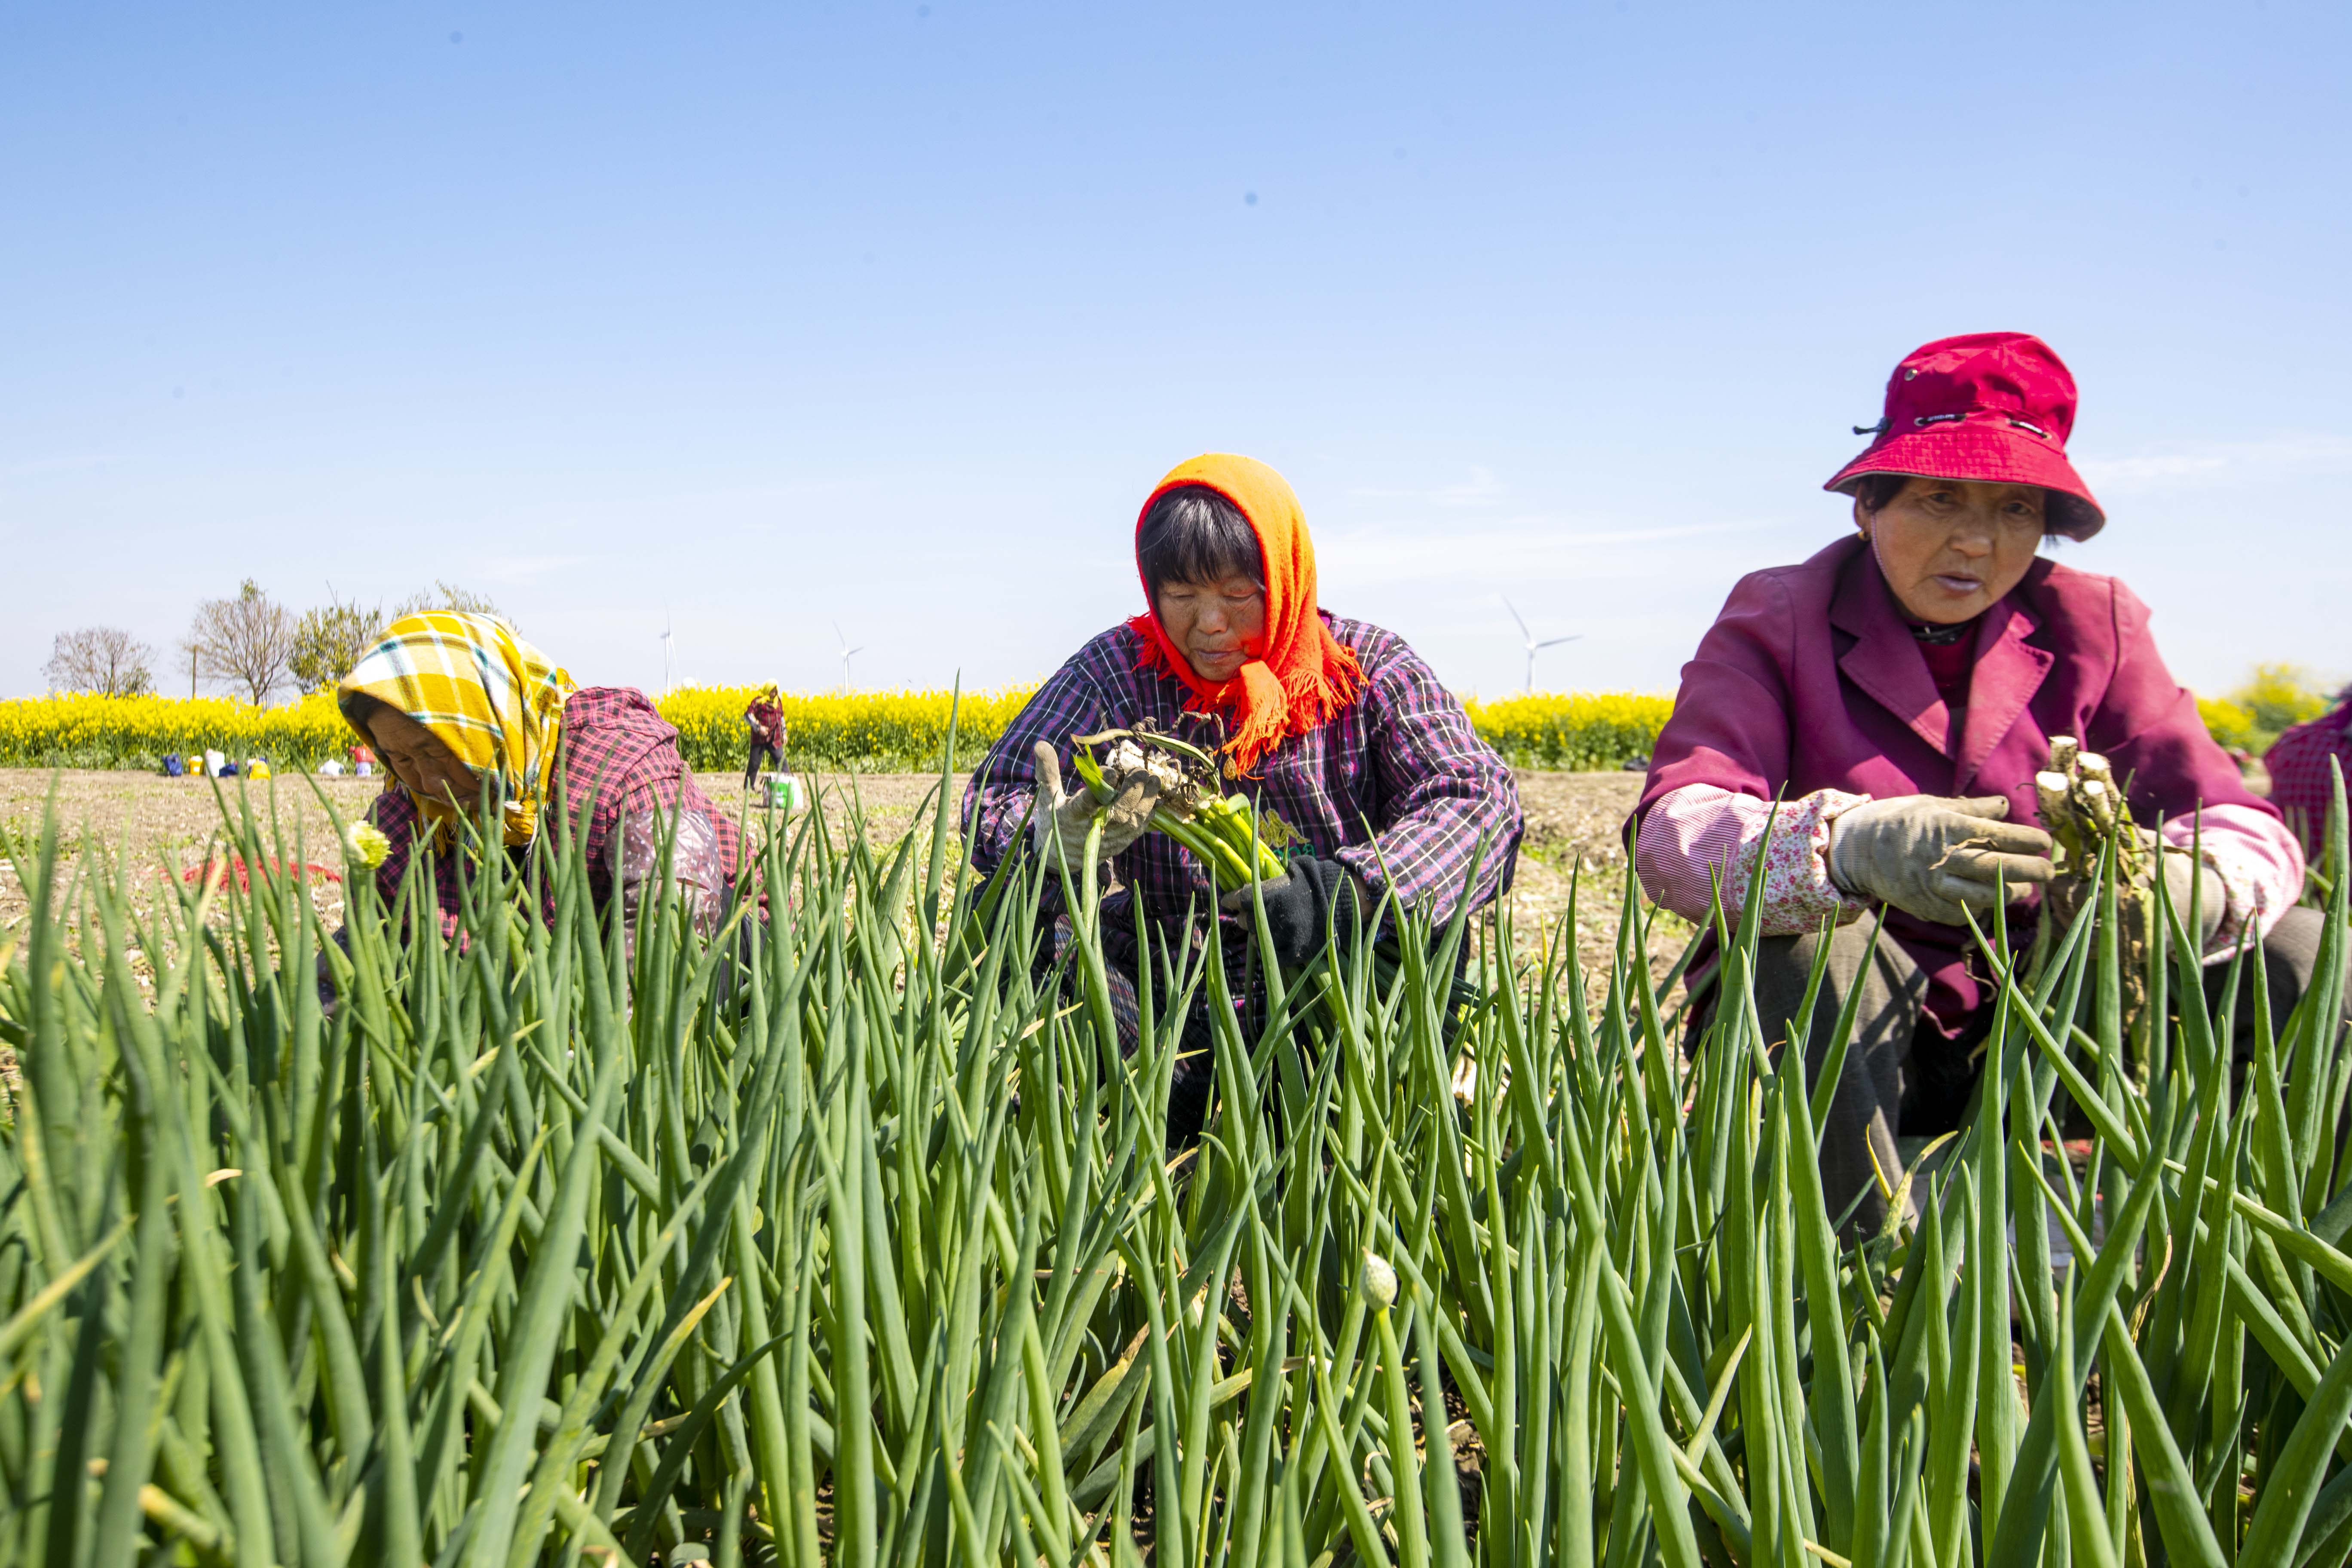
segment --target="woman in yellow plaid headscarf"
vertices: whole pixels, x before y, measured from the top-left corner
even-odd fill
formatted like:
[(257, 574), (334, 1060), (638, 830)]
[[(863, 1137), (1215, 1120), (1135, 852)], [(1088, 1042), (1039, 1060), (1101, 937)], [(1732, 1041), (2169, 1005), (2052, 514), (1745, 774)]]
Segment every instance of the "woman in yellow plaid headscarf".
[[(567, 672), (492, 616), (430, 610), (399, 618), (338, 687), (338, 703), (348, 721), (364, 738), (374, 738), (369, 723), (380, 706), (399, 713), (426, 731), (479, 781), (493, 781), (508, 847), (525, 845), (534, 837), (561, 735), (565, 704), (578, 688)], [(438, 798), (419, 791), (418, 804), (440, 837), (475, 805), (471, 797), (452, 801), (446, 790)]]

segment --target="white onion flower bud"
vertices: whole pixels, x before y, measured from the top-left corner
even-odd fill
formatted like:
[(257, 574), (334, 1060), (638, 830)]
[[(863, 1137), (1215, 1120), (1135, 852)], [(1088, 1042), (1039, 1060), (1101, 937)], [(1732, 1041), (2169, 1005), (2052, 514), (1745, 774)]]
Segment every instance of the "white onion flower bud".
[(1397, 1296), (1398, 1281), (1394, 1268), (1386, 1259), (1367, 1249), (1360, 1275), (1359, 1288), (1370, 1305), (1378, 1310), (1386, 1310), (1393, 1305)]
[(372, 870), (380, 867), (387, 856), (390, 846), (388, 837), (372, 823), (362, 821), (351, 824), (344, 834), (347, 858)]

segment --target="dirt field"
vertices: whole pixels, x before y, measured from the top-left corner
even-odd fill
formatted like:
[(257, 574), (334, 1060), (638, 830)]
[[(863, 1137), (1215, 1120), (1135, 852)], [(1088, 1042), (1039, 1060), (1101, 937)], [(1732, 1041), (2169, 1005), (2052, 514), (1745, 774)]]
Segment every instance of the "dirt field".
[[(125, 773), (0, 770), (0, 823), (25, 838), (37, 833), (54, 781), (58, 821), (77, 844), (86, 831), (125, 859), (138, 902), (203, 865), (221, 817), (208, 781)], [(1514, 919), (1523, 950), (1553, 926), (1567, 909), (1571, 870), (1582, 855), (1586, 879), (1580, 898), (1579, 946), (1590, 959), (1603, 950), (1615, 927), (1625, 861), (1618, 829), (1639, 791), (1641, 774), (1521, 773), (1518, 777), (1528, 826), (1512, 900)], [(357, 817), (381, 784), (375, 780), (278, 778), (274, 794), (259, 784), (246, 786), (257, 809), (274, 804), (288, 858), (338, 867), (332, 826), (311, 784), (347, 819)], [(820, 775), (818, 784), (836, 800), (854, 793), (867, 813), (869, 837), (890, 841), (908, 829), (936, 779), (927, 774)], [(0, 862), (0, 948), (25, 919), (27, 900), (14, 867)], [(1669, 965), (1688, 929), (1667, 917), (1659, 934), (1656, 966)], [(331, 925), (340, 920), (341, 886), (325, 875), (314, 879), (317, 897)], [(730, 777), (699, 781), (723, 806), (733, 808), (743, 800), (740, 784)], [(233, 805), (239, 780), (218, 781)]]

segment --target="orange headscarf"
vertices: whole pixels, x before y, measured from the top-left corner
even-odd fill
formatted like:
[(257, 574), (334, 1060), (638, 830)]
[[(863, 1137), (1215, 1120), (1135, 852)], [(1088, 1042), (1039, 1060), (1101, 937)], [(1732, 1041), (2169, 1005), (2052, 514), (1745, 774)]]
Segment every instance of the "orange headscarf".
[(1246, 776), (1283, 739), (1309, 732), (1346, 710), (1360, 693), (1364, 680), (1354, 653), (1333, 636), (1318, 615), (1314, 553), (1301, 507), (1291, 487), (1273, 468), (1255, 459), (1232, 454), (1207, 454), (1181, 464), (1161, 479), (1139, 513), (1138, 535), (1154, 503), (1174, 487), (1202, 486), (1226, 498), (1247, 519), (1258, 539), (1265, 570), (1265, 645), (1262, 658), (1244, 663), (1235, 677), (1222, 683), (1202, 679), (1160, 625), (1150, 583), (1143, 583), (1148, 610), (1127, 622), (1141, 641), (1139, 667), (1171, 675), (1189, 689), (1188, 710), (1223, 715), (1230, 736), (1225, 749), (1234, 771)]

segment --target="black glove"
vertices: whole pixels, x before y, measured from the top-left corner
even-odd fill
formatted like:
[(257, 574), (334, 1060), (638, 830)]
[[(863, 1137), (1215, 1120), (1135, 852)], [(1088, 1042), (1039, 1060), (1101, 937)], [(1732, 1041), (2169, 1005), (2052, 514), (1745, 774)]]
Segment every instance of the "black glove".
[[(1277, 959), (1286, 968), (1300, 968), (1323, 950), (1328, 928), (1343, 946), (1353, 935), (1357, 914), (1357, 893), (1350, 870), (1337, 859), (1302, 859), (1292, 862), (1284, 877), (1259, 885), (1266, 927)], [(1222, 897), (1221, 907), (1231, 912), (1245, 912), (1252, 908), (1252, 889), (1244, 887)]]

